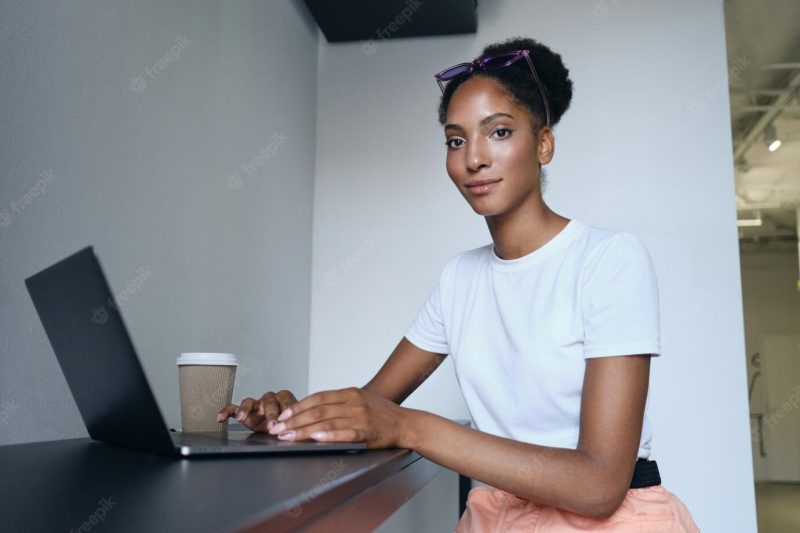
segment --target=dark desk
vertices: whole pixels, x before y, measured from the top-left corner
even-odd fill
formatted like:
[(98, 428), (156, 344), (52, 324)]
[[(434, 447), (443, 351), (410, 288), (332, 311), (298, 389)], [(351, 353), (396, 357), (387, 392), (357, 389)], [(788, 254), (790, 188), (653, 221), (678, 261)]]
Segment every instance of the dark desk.
[(93, 531), (177, 532), (258, 531), (372, 531), (442, 471), (441, 467), (407, 449), (376, 450), (283, 456), (252, 456), (176, 459), (109, 446), (85, 438), (46, 442), (0, 446), (0, 532)]

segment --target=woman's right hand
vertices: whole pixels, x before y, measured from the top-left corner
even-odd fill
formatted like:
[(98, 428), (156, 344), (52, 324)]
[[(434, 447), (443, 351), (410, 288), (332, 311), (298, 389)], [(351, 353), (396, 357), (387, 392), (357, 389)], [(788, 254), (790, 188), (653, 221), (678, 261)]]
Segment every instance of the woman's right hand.
[(258, 400), (249, 397), (242, 400), (240, 405), (230, 404), (221, 410), (218, 415), (218, 421), (225, 424), (231, 416), (250, 429), (257, 432), (269, 432), (279, 414), (298, 401), (293, 393), (287, 390), (281, 390), (276, 393), (271, 391), (266, 393)]

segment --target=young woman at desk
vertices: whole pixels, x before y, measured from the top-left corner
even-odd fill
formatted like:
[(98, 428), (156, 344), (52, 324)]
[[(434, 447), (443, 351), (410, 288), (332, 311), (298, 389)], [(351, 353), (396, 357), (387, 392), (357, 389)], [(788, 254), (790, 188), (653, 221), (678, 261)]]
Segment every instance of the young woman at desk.
[[(558, 53), (531, 39), (515, 38), (486, 47), (478, 59), (446, 69), (435, 76), (442, 93), (438, 119), (444, 127), (447, 173), (470, 207), (486, 220), (493, 243), (454, 255), (444, 266), (438, 283), (386, 363), (365, 387), (317, 392), (299, 401), (287, 390), (229, 405), (220, 414), (220, 422), (234, 416), (254, 431), (268, 431), (283, 439), (314, 439), (322, 441), (366, 441), (370, 448), (408, 447), (434, 462), (483, 483), (472, 489), (456, 531), (616, 531), (685, 532), (698, 530), (683, 502), (661, 485), (656, 463), (649, 460), (651, 435), (645, 412), (651, 358), (660, 352), (657, 284), (649, 254), (638, 238), (628, 233), (597, 228), (555, 213), (542, 201), (543, 166), (553, 159), (555, 148), (553, 130), (571, 102), (572, 83)], [(428, 412), (399, 406), (448, 355), (452, 356), (462, 392), (477, 430)]]

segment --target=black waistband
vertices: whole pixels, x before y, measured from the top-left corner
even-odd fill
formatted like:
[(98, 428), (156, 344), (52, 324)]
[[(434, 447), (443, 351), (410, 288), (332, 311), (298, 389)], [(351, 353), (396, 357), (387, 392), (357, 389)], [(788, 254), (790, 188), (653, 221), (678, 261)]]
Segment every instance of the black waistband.
[(642, 458), (638, 458), (636, 463), (634, 472), (630, 486), (630, 488), (640, 488), (658, 485), (662, 484), (656, 460), (649, 460)]

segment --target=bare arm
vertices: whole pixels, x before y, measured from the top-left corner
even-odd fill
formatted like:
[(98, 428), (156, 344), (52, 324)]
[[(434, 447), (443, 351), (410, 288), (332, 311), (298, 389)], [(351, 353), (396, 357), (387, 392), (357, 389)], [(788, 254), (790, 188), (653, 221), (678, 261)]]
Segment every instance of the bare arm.
[[(423, 382), (431, 375), (447, 355), (429, 352), (419, 348), (403, 337), (379, 371), (362, 389), (373, 393), (399, 405)], [(235, 417), (245, 426), (255, 431), (275, 433), (271, 429), (276, 418), (291, 405), (298, 401), (290, 391), (283, 390), (276, 393), (267, 391), (259, 400), (249, 397), (242, 400), (241, 405), (229, 404), (219, 412), (217, 420), (221, 423), (227, 423), (228, 418)]]
[(403, 337), (376, 375), (362, 388), (386, 398), (399, 405), (425, 381), (443, 361), (446, 355), (429, 352), (419, 348)]
[[(332, 442), (366, 441), (369, 448), (403, 447), (412, 449), (442, 466), (529, 500), (571, 511), (580, 515), (603, 519), (612, 515), (626, 496), (634, 469), (641, 433), (649, 379), (650, 354), (591, 358), (587, 360), (581, 401), (580, 434), (576, 449), (543, 446), (500, 437), (469, 428), (432, 413), (400, 406), (380, 394), (367, 389), (351, 388), (314, 393), (294, 404), (282, 413), (272, 431), (280, 438), (291, 440), (313, 439)], [(388, 379), (376, 389), (399, 398), (414, 387), (415, 376), (406, 369), (405, 380)]]
[(522, 498), (568, 510), (586, 516), (605, 518), (614, 513), (624, 499), (632, 477), (640, 441), (649, 377), (650, 355), (594, 357), (587, 360), (581, 404), (580, 435), (577, 449), (556, 448), (525, 443), (492, 435), (468, 428), (437, 415), (423, 411), (408, 409), (401, 446), (411, 448), (434, 462), (465, 475), (510, 492)]

